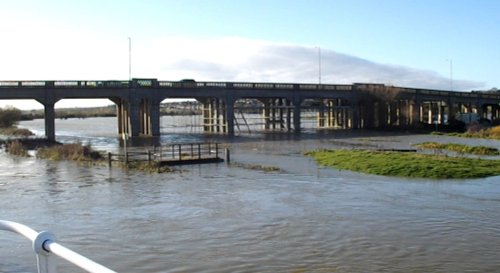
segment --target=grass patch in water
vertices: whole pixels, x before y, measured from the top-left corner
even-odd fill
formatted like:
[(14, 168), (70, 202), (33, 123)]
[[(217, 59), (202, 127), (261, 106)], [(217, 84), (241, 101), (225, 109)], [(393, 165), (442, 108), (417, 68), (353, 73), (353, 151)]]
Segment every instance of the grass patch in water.
[(454, 179), (477, 178), (500, 175), (500, 161), (496, 160), (489, 160), (466, 158), (460, 158), (435, 155), (429, 155), (414, 153), (386, 152), (359, 150), (321, 150), (306, 153), (306, 155), (312, 156), (320, 165), (339, 169), (378, 175), (417, 178), (448, 179)]
[(485, 155), (489, 155), (493, 156), (496, 155), (500, 155), (500, 153), (498, 149), (485, 146), (472, 146), (460, 144), (452, 143), (423, 142), (425, 143), (418, 144), (412, 145), (416, 147), (424, 149), (445, 150), (463, 154)]
[(261, 171), (266, 172), (281, 172), (282, 170), (281, 168), (273, 166), (268, 166), (256, 164), (252, 164), (236, 163), (231, 163), (231, 166), (234, 166), (246, 169), (253, 170)]
[(174, 172), (174, 169), (170, 168), (166, 166), (160, 166), (159, 164), (152, 162), (151, 163), (146, 161), (137, 161), (133, 162), (125, 163), (120, 163), (121, 166), (127, 169), (134, 170), (136, 170), (151, 173), (169, 173)]

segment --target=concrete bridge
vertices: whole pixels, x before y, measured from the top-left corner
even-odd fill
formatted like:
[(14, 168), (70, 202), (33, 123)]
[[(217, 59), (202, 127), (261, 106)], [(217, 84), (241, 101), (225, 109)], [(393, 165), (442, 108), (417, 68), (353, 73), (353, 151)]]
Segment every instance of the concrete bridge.
[(126, 133), (130, 136), (160, 136), (160, 104), (163, 100), (171, 98), (194, 98), (203, 104), (203, 132), (235, 135), (235, 103), (240, 100), (250, 99), (256, 100), (261, 104), (262, 118), (264, 122), (264, 130), (272, 130), (301, 132), (301, 112), (314, 110), (317, 114), (317, 128), (342, 128), (346, 129), (395, 127), (408, 128), (433, 123), (444, 124), (460, 113), (475, 113), (481, 117), (496, 120), (500, 115), (500, 94), (477, 92), (457, 92), (388, 86), (381, 84), (373, 84), (357, 83), (349, 85), (322, 84), (272, 83), (229, 82), (196, 82), (192, 80), (174, 81), (159, 81), (155, 79), (134, 79), (130, 81), (0, 81), (0, 99), (35, 99), (45, 107), (45, 132), (48, 139), (55, 140), (55, 103), (62, 99), (91, 99), (102, 98), (111, 100), (117, 107), (118, 134)]

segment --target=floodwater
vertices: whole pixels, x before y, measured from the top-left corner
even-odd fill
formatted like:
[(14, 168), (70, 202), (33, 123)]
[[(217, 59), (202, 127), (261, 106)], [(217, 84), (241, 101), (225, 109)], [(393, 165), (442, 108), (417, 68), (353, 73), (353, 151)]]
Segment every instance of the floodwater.
[[(367, 175), (318, 167), (314, 161), (301, 154), (310, 149), (351, 145), (405, 145), (434, 138), (430, 136), (393, 136), (385, 135), (353, 138), (343, 133), (330, 133), (320, 137), (304, 136), (299, 140), (294, 137), (251, 135), (226, 142), (231, 149), (232, 165), (212, 164), (179, 167), (175, 173), (157, 174), (130, 172), (117, 168), (80, 166), (72, 162), (52, 162), (30, 158), (19, 158), (0, 153), (0, 204), (2, 219), (20, 222), (40, 231), (48, 230), (56, 234), (58, 242), (118, 272), (468, 272), (500, 272), (500, 177), (466, 180), (431, 180), (392, 178)], [(57, 140), (89, 142), (95, 147), (108, 150), (119, 150), (115, 121), (111, 118), (73, 120), (57, 120), (56, 125)], [(0, 238), (0, 272), (36, 272), (35, 258), (29, 242), (14, 234), (3, 232)], [(163, 136), (161, 142), (204, 140), (204, 136), (174, 133)], [(242, 167), (236, 163), (281, 167), (281, 172), (268, 173)], [(39, 133), (43, 132), (43, 121), (35, 120), (20, 124)], [(82, 272), (60, 260), (60, 272)], [(487, 145), (500, 146), (498, 142), (488, 140)], [(171, 123), (162, 117), (162, 124)], [(167, 125), (161, 131), (169, 131)]]

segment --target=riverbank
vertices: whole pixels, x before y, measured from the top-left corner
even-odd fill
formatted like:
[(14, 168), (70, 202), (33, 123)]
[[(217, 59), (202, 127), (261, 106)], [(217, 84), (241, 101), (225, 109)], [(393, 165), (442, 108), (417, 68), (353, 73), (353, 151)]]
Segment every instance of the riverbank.
[[(116, 117), (116, 105), (108, 105), (110, 106), (77, 108), (55, 108), (55, 117), (59, 119), (84, 118), (101, 117)], [(196, 101), (185, 101), (183, 102), (162, 103), (160, 107), (160, 115), (169, 115), (173, 116), (180, 115), (201, 115), (201, 109), (199, 105)], [(43, 109), (38, 109), (34, 110), (28, 110), (22, 111), (21, 119), (23, 120), (44, 119), (45, 114)]]

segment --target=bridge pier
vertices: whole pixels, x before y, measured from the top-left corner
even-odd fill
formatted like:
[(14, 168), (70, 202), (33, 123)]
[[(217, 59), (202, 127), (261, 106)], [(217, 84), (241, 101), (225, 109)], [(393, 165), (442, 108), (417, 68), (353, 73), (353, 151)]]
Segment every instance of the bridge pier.
[(55, 103), (45, 103), (44, 106), (44, 113), (45, 119), (44, 117), (45, 129), (45, 134), (48, 140), (54, 141), (55, 139), (55, 106), (54, 108)]
[(295, 133), (299, 133), (301, 130), (301, 105), (302, 101), (300, 98), (294, 97), (293, 102), (293, 123), (294, 131)]
[[(202, 111), (203, 115), (203, 124), (204, 132), (213, 133), (229, 133), (228, 126), (228, 119), (232, 125), (230, 130), (234, 135), (234, 106), (231, 101), (231, 107), (226, 107), (226, 102), (220, 99), (216, 98), (209, 98), (202, 101), (203, 109)], [(227, 115), (231, 115), (231, 118), (227, 119)]]
[(116, 104), (117, 110), (118, 133), (121, 135), (126, 134), (131, 137), (146, 136), (160, 136), (160, 103), (145, 99), (133, 99), (129, 100), (121, 99), (113, 99), (112, 101)]
[(44, 119), (45, 135), (48, 140), (53, 141), (55, 140), (55, 104), (58, 100), (47, 98), (43, 99), (35, 99), (44, 106)]
[(270, 131), (280, 131), (284, 130), (291, 131), (292, 108), (290, 100), (285, 98), (273, 98), (271, 99), (260, 99), (260, 101), (264, 106), (262, 110), (262, 118), (264, 122), (263, 130)]

